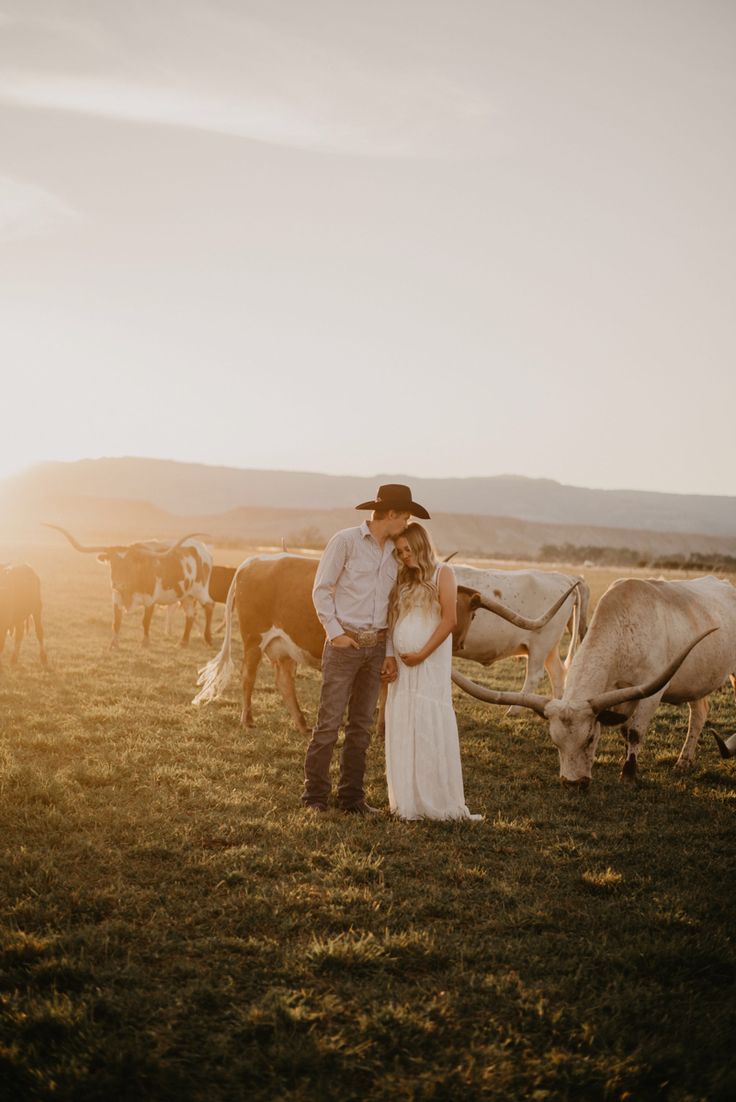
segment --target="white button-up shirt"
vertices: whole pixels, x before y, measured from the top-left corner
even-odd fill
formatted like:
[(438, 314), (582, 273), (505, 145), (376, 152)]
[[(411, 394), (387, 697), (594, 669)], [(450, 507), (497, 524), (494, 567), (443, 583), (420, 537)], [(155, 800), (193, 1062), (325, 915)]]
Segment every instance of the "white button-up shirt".
[[(339, 531), (328, 542), (319, 564), (313, 589), (313, 602), (318, 616), (330, 640), (344, 633), (344, 628), (379, 630), (387, 627), (389, 597), (398, 572), (398, 564), (393, 554), (395, 543), (388, 537), (382, 549), (374, 537), (366, 520), (360, 526)], [(387, 653), (393, 653), (388, 640)]]

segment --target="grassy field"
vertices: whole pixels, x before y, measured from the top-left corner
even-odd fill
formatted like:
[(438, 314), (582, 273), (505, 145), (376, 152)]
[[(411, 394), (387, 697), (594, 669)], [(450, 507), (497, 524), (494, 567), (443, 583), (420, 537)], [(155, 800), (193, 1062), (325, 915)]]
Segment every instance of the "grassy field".
[[(34, 639), (25, 641), (20, 667), (0, 674), (0, 919), (0, 1098), (64, 1100), (442, 1100), (450, 1099), (721, 1100), (736, 1098), (736, 1074), (731, 1047), (736, 1011), (734, 926), (736, 766), (721, 761), (707, 736), (690, 775), (672, 772), (686, 729), (686, 709), (662, 708), (642, 758), (642, 782), (633, 788), (618, 784), (621, 749), (616, 732), (605, 732), (588, 795), (566, 791), (559, 785), (557, 756), (541, 720), (507, 720), (501, 710), (457, 697), (467, 804), (487, 817), (480, 823), (442, 824), (306, 817), (299, 807), (304, 741), (291, 728), (266, 669), (255, 698), (261, 725), (247, 736), (239, 732), (237, 686), (222, 704), (192, 709), (197, 667), (211, 654), (196, 630), (188, 652), (163, 635), (163, 615), (154, 618), (151, 649), (141, 651), (139, 617), (125, 621), (120, 653), (109, 653), (109, 590), (104, 567), (65, 548), (26, 553), (43, 578), (51, 673), (41, 671)], [(371, 802), (386, 807), (382, 747), (373, 743), (367, 788)], [(736, 729), (731, 689), (715, 695), (710, 721), (723, 734)], [(488, 680), (509, 687), (521, 684), (521, 664), (510, 662), (495, 668)], [(319, 676), (307, 671), (298, 678), (301, 698), (313, 716)], [(613, 573), (588, 571), (595, 597)]]

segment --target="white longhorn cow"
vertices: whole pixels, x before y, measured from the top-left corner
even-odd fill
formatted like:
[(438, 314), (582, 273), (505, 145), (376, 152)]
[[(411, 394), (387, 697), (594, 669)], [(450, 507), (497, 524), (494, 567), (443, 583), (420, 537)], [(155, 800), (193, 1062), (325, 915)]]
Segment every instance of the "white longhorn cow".
[[(586, 633), (589, 589), (583, 577), (530, 569), (520, 570), (483, 569), (456, 564), (454, 568), (458, 584), (479, 592), (484, 600), (500, 601), (524, 617), (535, 620), (567, 593), (567, 598), (542, 627), (537, 622), (533, 627), (493, 617), (476, 616), (465, 638), (461, 656), (486, 666), (509, 657), (522, 656), (527, 658), (527, 669), (522, 692), (534, 692), (539, 686), (547, 669), (554, 696), (560, 697), (564, 689), (566, 672), (579, 642)], [(571, 630), (571, 639), (564, 665), (560, 657), (560, 641), (569, 622)], [(508, 710), (510, 715), (520, 714), (521, 708), (515, 705)]]
[(524, 692), (497, 692), (478, 685), (454, 671), (453, 681), (473, 696), (491, 703), (526, 706), (549, 721), (551, 737), (559, 752), (561, 780), (588, 784), (602, 726), (621, 726), (627, 748), (621, 780), (634, 780), (637, 772), (637, 760), (650, 723), (661, 701), (690, 704), (688, 732), (676, 765), (684, 769), (692, 764), (708, 709), (707, 697), (732, 677), (736, 666), (736, 590), (729, 582), (710, 576), (687, 581), (620, 579), (606, 591), (598, 604), (585, 639), (572, 660), (561, 700)]

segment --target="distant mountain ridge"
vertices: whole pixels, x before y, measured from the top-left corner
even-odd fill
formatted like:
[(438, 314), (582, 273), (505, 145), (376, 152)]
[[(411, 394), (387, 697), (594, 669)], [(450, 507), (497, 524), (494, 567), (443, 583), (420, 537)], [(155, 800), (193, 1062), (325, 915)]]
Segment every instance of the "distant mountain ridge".
[(240, 509), (343, 510), (374, 496), (379, 483), (404, 482), (411, 484), (415, 497), (433, 513), (486, 517), (503, 517), (538, 523), (634, 529), (675, 533), (694, 533), (727, 538), (736, 536), (736, 497), (670, 494), (627, 490), (598, 490), (569, 486), (551, 480), (509, 475), (455, 479), (426, 479), (400, 474), (378, 474), (370, 478), (312, 473), (231, 468), (164, 460), (127, 457), (83, 460), (71, 463), (44, 463), (0, 484), (0, 500), (7, 504), (83, 496), (142, 501), (179, 516), (210, 516)]

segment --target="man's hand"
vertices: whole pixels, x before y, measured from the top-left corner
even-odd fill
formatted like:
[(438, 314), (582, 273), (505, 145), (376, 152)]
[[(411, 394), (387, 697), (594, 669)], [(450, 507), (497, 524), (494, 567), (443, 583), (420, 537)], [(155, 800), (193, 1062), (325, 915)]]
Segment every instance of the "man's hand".
[(387, 656), (384, 660), (381, 670), (381, 681), (387, 684), (396, 680), (398, 676), (398, 669), (396, 659), (392, 656)]
[(331, 640), (331, 646), (337, 649), (347, 649), (351, 648), (359, 649), (358, 643), (349, 636), (345, 634), (342, 634), (335, 637)]
[(421, 664), (424, 660), (424, 656), (419, 652), (411, 652), (413, 653), (400, 654), (400, 657), (405, 666), (412, 667)]

